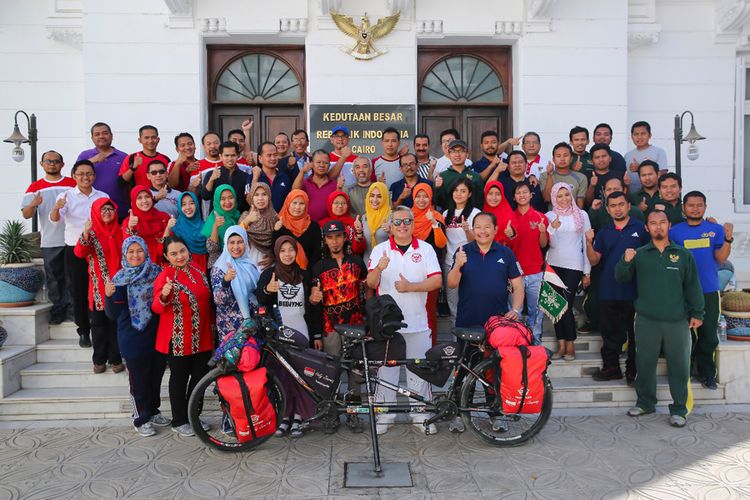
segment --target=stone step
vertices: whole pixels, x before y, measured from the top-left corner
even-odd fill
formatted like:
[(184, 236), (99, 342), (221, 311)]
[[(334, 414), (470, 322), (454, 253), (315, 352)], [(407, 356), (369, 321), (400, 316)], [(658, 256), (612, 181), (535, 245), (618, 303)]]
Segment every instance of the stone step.
[[(627, 407), (635, 405), (636, 396), (634, 388), (627, 386), (624, 380), (604, 382), (596, 382), (589, 378), (572, 377), (552, 379), (554, 399), (553, 408)], [(725, 404), (724, 386), (720, 383), (717, 390), (710, 390), (703, 387), (700, 383), (691, 382), (691, 388), (695, 404)], [(657, 376), (657, 397), (661, 404), (666, 404), (672, 400), (666, 376)]]
[(37, 345), (37, 363), (68, 362), (91, 362), (92, 358), (92, 348), (81, 348), (78, 344), (78, 338), (76, 334), (76, 338), (53, 339)]
[(113, 373), (109, 367), (104, 373), (94, 374), (92, 370), (93, 364), (89, 362), (56, 362), (38, 363), (21, 370), (21, 389), (61, 388), (127, 387), (128, 379), (126, 371), (117, 374)]
[(58, 325), (49, 325), (49, 338), (54, 340), (67, 339), (73, 339), (77, 341), (79, 337), (78, 336), (75, 323), (71, 321), (66, 321)]
[[(593, 373), (599, 369), (602, 365), (601, 357), (599, 353), (591, 353), (585, 352), (576, 354), (576, 359), (571, 361), (559, 360), (552, 360), (548, 370), (548, 374), (551, 379), (564, 378), (590, 378)], [(657, 365), (657, 375), (666, 375), (666, 363), (665, 359), (659, 359)], [(625, 372), (625, 359), (624, 357), (620, 359), (621, 371)]]

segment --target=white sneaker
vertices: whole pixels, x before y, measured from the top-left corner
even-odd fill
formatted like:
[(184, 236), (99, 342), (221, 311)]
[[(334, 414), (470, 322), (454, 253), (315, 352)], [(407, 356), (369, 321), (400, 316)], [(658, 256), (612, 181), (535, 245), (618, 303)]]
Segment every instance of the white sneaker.
[(463, 420), (461, 416), (457, 416), (449, 423), (449, 431), (453, 433), (463, 433), (465, 430), (465, 425)]
[(502, 417), (496, 417), (492, 419), (492, 432), (507, 432), (509, 428), (507, 420)]
[(390, 424), (386, 423), (377, 423), (376, 426), (376, 434), (378, 435), (382, 435), (386, 433), (389, 430)]
[(195, 435), (193, 430), (190, 424), (184, 424), (176, 427), (172, 427), (172, 431), (177, 433), (181, 436), (186, 437), (191, 437)]
[(425, 427), (423, 423), (414, 423), (413, 425), (426, 435), (431, 435), (439, 433), (437, 427), (434, 423), (430, 424), (426, 427)]
[(152, 422), (146, 422), (140, 426), (134, 426), (135, 430), (137, 431), (140, 436), (148, 437), (156, 434), (156, 432), (151, 423)]
[(165, 417), (160, 413), (152, 416), (150, 420), (151, 424), (158, 427), (165, 427), (171, 425), (171, 419)]

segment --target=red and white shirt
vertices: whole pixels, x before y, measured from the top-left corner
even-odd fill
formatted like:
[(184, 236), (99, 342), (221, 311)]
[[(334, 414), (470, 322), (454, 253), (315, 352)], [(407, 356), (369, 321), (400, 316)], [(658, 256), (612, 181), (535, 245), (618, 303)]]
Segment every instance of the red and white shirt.
[(23, 197), (21, 204), (22, 209), (30, 205), (37, 194), (41, 194), (42, 198), (42, 204), (37, 207), (38, 222), (39, 222), (41, 234), (41, 248), (61, 247), (65, 245), (64, 234), (65, 230), (65, 226), (60, 224), (55, 224), (50, 221), (49, 215), (55, 204), (58, 196), (69, 189), (76, 187), (76, 183), (72, 178), (63, 176), (58, 181), (50, 181), (45, 178), (40, 179), (30, 184)]
[(429, 330), (426, 307), (427, 292), (409, 292), (403, 293), (396, 290), (395, 285), (402, 275), (410, 282), (420, 282), (432, 276), (441, 275), (441, 267), (435, 252), (432, 246), (421, 240), (414, 238), (410, 246), (405, 253), (400, 250), (391, 236), (388, 240), (375, 246), (370, 255), (367, 265), (369, 271), (373, 270), (378, 264), (382, 256), (386, 255), (390, 260), (388, 267), (381, 274), (381, 279), (377, 291), (378, 295), (390, 294), (401, 309), (407, 326), (400, 331), (404, 333), (415, 333)]

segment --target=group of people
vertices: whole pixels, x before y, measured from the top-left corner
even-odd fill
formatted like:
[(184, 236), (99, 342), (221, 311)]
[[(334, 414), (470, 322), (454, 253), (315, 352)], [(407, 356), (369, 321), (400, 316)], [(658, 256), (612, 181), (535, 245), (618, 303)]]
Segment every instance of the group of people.
[[(665, 152), (650, 143), (650, 124), (636, 121), (631, 131), (635, 148), (623, 156), (609, 148), (613, 131), (608, 124), (597, 124), (589, 151), (589, 130), (574, 126), (567, 141), (555, 144), (550, 159), (543, 157), (540, 136), (535, 131), (501, 142), (496, 130), (481, 134), (482, 158), (469, 160), (469, 146), (453, 128), (440, 133), (441, 158), (430, 156), (430, 137), (421, 133), (405, 146), (395, 128), (382, 130), (382, 155), (372, 158), (352, 154), (347, 127), (340, 125), (331, 130), (331, 149), (310, 152), (307, 132), (282, 133), (250, 150), (251, 121), (221, 137), (212, 130), (201, 136), (204, 158), (197, 160), (195, 139), (187, 132), (175, 136), (176, 160), (160, 154), (158, 129), (147, 124), (138, 131), (142, 150), (129, 155), (113, 147), (110, 125), (99, 122), (90, 128), (94, 148), (80, 153), (67, 178), (61, 153), (47, 150), (40, 160), (46, 176), (30, 185), (22, 201), (23, 216), (39, 216), (52, 325), (73, 315), (81, 347), (93, 347), (93, 372), (128, 370), (133, 404), (133, 424), (140, 435), (154, 435), (154, 426), (170, 426), (183, 436), (194, 434), (187, 418), (187, 401), (194, 386), (207, 371), (212, 349), (261, 306), (277, 305), (285, 325), (308, 337), (311, 347), (338, 356), (342, 343), (333, 326), (364, 321), (364, 301), (374, 294), (391, 294), (404, 312), (406, 356), (417, 358), (436, 342), (438, 302), (446, 303), (457, 326), (475, 326), (498, 314), (527, 323), (539, 343), (543, 334), (539, 291), (550, 276), (569, 307), (554, 325), (558, 347), (552, 358), (573, 361), (578, 330), (572, 306), (580, 285), (587, 291), (584, 306), (590, 327), (601, 329), (603, 365), (594, 380), (623, 379), (618, 358), (626, 342), (629, 350), (625, 376), (639, 394), (632, 416), (652, 412), (656, 403), (656, 362), (662, 348), (667, 358), (673, 403), (670, 407), (672, 425), (685, 425), (692, 352), (697, 373), (705, 387), (716, 388), (714, 355), (719, 308), (717, 266), (730, 255), (733, 225), (705, 220), (706, 196), (694, 190), (681, 197), (681, 178), (667, 171)], [(315, 409), (289, 381), (290, 401), (277, 435), (301, 436), (303, 422)], [(172, 420), (161, 415), (159, 386), (168, 364)], [(409, 372), (407, 389), (428, 397), (430, 385)], [(397, 382), (398, 367), (383, 367), (381, 377)], [(386, 432), (391, 422), (385, 414), (378, 421), (378, 433)], [(380, 390), (378, 401), (395, 400), (394, 391)], [(464, 431), (460, 417), (450, 424), (450, 431)], [(362, 427), (353, 415), (346, 422), (355, 431)], [(350, 381), (355, 397), (360, 397), (356, 381)], [(413, 413), (420, 429), (424, 415)], [(698, 333), (692, 347), (690, 328)]]

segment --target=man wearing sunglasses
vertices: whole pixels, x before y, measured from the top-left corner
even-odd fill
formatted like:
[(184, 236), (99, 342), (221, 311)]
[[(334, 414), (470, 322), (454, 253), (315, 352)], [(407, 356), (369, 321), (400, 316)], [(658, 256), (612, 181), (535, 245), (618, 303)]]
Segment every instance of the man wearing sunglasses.
[[(406, 342), (406, 358), (422, 358), (427, 350), (432, 347), (431, 333), (428, 323), (426, 305), (428, 292), (439, 289), (442, 284), (441, 268), (434, 250), (429, 244), (413, 237), (414, 227), (414, 215), (410, 208), (403, 206), (394, 208), (391, 217), (389, 240), (374, 246), (368, 264), (367, 284), (379, 294), (392, 296), (402, 311), (407, 327), (400, 330)], [(431, 385), (410, 372), (407, 372), (407, 389), (428, 399), (431, 399)], [(398, 385), (400, 367), (383, 367), (379, 369), (380, 377), (393, 384)], [(427, 434), (437, 433), (437, 427), (433, 423), (426, 429), (421, 423), (429, 416), (424, 413), (412, 413), (412, 422)], [(396, 402), (396, 393), (379, 385), (376, 392), (376, 402)], [(393, 421), (394, 415), (385, 414), (378, 417), (377, 433), (382, 434), (386, 432)]]
[(150, 188), (155, 200), (155, 208), (170, 215), (171, 217), (178, 218), (180, 210), (178, 205), (182, 192), (168, 186), (167, 166), (160, 160), (155, 160), (148, 164), (147, 177), (150, 182)]

